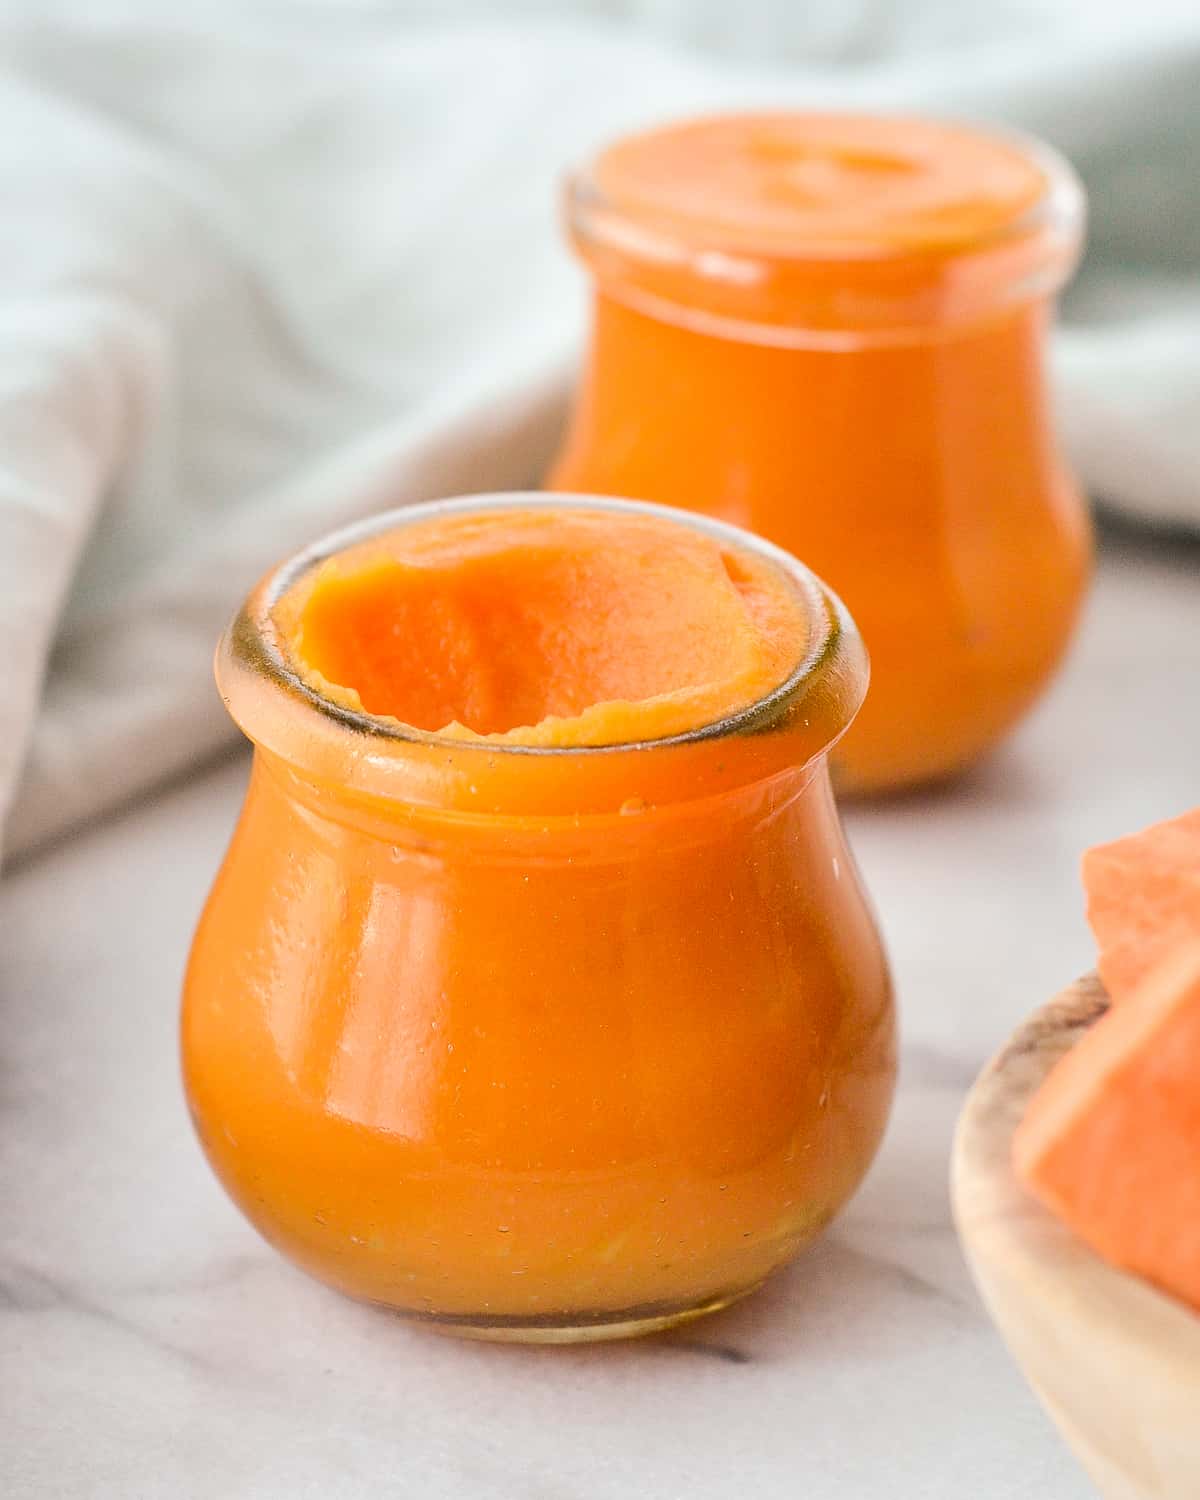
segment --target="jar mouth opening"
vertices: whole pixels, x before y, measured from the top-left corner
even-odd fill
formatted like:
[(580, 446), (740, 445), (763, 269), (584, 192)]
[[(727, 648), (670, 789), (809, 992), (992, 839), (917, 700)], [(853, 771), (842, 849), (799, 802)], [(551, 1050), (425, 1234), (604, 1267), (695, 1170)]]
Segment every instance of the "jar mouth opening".
[[(1070, 163), (1043, 142), (1008, 129), (906, 115), (780, 113), (776, 115), (739, 114), (702, 118), (619, 140), (567, 175), (563, 197), (568, 235), (606, 294), (660, 320), (742, 340), (801, 345), (853, 334), (885, 340), (937, 325), (975, 320), (1013, 304), (1052, 294), (1067, 281), (1080, 255), (1085, 217), (1084, 191)], [(803, 128), (806, 122), (895, 133), (898, 161), (906, 131), (942, 132), (1020, 163), (1037, 190), (1026, 201), (1014, 198), (1011, 213), (984, 214), (973, 230), (945, 204), (940, 228), (935, 208), (926, 213), (931, 232), (923, 243), (916, 232), (892, 238), (851, 218), (840, 225), (835, 210), (823, 226), (818, 192), (813, 210), (789, 229), (785, 218), (758, 223), (692, 211), (689, 199), (655, 201), (650, 191), (622, 192), (620, 181), (605, 183), (605, 162), (612, 152), (704, 129), (748, 130), (763, 119)]]
[[(856, 632), (839, 600), (811, 572), (782, 549), (726, 523), (673, 508), (636, 501), (581, 495), (512, 493), (439, 500), (390, 511), (338, 530), (282, 563), (261, 581), (227, 631), (218, 655), (218, 680), (232, 713), (251, 738), (257, 738), (252, 714), (241, 711), (229, 692), (227, 665), (245, 670), (277, 687), (294, 707), (384, 753), (402, 753), (409, 748), (458, 757), (575, 761), (591, 757), (663, 751), (764, 731), (789, 714), (809, 686), (831, 667)], [(760, 558), (782, 573), (799, 601), (807, 629), (803, 652), (784, 678), (753, 701), (703, 723), (673, 733), (595, 743), (546, 744), (483, 736), (461, 737), (416, 727), (392, 716), (357, 707), (323, 688), (298, 666), (280, 624), (279, 605), (333, 557), (383, 536), (443, 518), (558, 511), (604, 512), (635, 517), (654, 517), (700, 533), (728, 548)], [(859, 705), (855, 702), (847, 714), (846, 723)]]

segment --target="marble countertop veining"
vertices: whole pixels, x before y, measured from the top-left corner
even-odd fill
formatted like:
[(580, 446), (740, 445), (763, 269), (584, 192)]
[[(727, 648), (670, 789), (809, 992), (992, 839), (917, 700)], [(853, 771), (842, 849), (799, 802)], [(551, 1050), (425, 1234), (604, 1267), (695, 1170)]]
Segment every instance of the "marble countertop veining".
[(176, 998), (190, 930), (234, 818), (245, 770), (241, 756), (13, 869), (0, 883), (0, 1493), (15, 1500), (355, 1500), (382, 1495), (428, 1500), (701, 1500), (750, 1495), (767, 1500), (857, 1500), (876, 1495), (925, 1500), (1082, 1500), (1092, 1492), (1008, 1359), (971, 1286), (950, 1223), (946, 1178), (951, 1130), (965, 1087), (1016, 1020), (1091, 961), (1076, 871), (1079, 849), (1200, 801), (1200, 556), (1126, 540), (1109, 545), (1079, 648), (1055, 690), (1000, 758), (953, 790), (853, 809), (847, 821), (891, 944), (905, 1031), (903, 1083), (886, 1145), (866, 1186), (826, 1239), (750, 1301), (671, 1336), (624, 1346), (535, 1350), (455, 1343), (341, 1299), (294, 1271), (258, 1240), (222, 1195), (194, 1144), (176, 1076)]

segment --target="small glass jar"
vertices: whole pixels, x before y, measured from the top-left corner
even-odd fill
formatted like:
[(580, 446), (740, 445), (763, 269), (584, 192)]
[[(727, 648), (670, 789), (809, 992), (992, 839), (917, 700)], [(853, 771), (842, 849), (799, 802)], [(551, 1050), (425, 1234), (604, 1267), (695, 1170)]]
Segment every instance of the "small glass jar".
[(1091, 542), (1087, 511), (1054, 441), (1047, 396), (1044, 352), (1054, 297), (1079, 258), (1083, 194), (1069, 166), (1041, 144), (908, 118), (778, 113), (692, 121), (615, 142), (569, 182), (566, 209), (571, 240), (595, 279), (593, 333), (574, 412), (547, 487), (633, 496), (698, 511), (757, 531), (802, 558), (839, 591), (861, 627), (874, 664), (870, 697), (834, 764), (838, 787), (866, 792), (939, 778), (967, 767), (1022, 717), (1066, 650), (1088, 578)]
[[(644, 1333), (722, 1306), (750, 1290), (818, 1233), (861, 1180), (881, 1137), (894, 1085), (893, 1007), (886, 961), (831, 796), (827, 755), (863, 700), (868, 668), (858, 635), (837, 599), (803, 567), (770, 545), (708, 520), (619, 501), (503, 495), (414, 508), (341, 533), (269, 574), (252, 593), (218, 649), (217, 680), (231, 714), (256, 747), (245, 807), (195, 937), (185, 988), (181, 1039), (187, 1096), (206, 1155), (229, 1193), (269, 1242), (311, 1274), (341, 1290), (452, 1332), (492, 1338), (558, 1342)], [(346, 707), (299, 672), (280, 627), (280, 604), (331, 556), (433, 519), (550, 507), (663, 517), (778, 567), (801, 601), (808, 640), (786, 681), (729, 717), (656, 740), (565, 748), (454, 739)]]

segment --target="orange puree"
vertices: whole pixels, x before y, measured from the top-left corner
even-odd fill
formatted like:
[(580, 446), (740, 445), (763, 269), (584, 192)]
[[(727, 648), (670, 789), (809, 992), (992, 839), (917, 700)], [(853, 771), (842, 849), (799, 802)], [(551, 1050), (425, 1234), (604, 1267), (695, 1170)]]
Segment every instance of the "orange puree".
[(659, 737), (693, 728), (753, 702), (781, 683), (804, 651), (806, 625), (799, 602), (765, 562), (725, 551), (713, 539), (652, 518), (544, 510), (493, 517), (463, 516), (402, 531), (329, 560), (285, 611), (291, 621), (291, 650), (303, 676), (340, 703), (441, 735), (535, 745), (595, 745)]
[(220, 646), (217, 677), (232, 714), (257, 747), (246, 805), (197, 932), (186, 981), (182, 1039), (187, 1094), (205, 1151), (231, 1196), (271, 1243), (313, 1274), (342, 1290), (446, 1327), (492, 1337), (571, 1339), (646, 1331), (722, 1304), (750, 1289), (816, 1234), (862, 1178), (882, 1132), (894, 1081), (893, 1017), (886, 961), (830, 796), (827, 755), (863, 699), (867, 667), (854, 627), (834, 595), (785, 555), (729, 528), (650, 507), (514, 497), (447, 503), (385, 518), (284, 565), (260, 583)]
[(962, 129), (919, 120), (864, 116), (782, 114), (699, 120), (617, 142), (599, 156), (591, 177), (597, 191), (618, 209), (657, 229), (688, 239), (702, 233), (719, 250), (785, 258), (843, 255), (857, 259), (892, 256), (914, 249), (926, 255), (949, 254), (975, 244), (984, 236), (1007, 232), (1015, 219), (1035, 206), (1045, 193), (1045, 172), (1024, 150)]
[(686, 123), (615, 142), (569, 185), (569, 229), (595, 280), (593, 336), (575, 409), (549, 487), (637, 496), (703, 512), (756, 530), (806, 560), (841, 592), (862, 628), (875, 665), (870, 699), (837, 755), (844, 784), (869, 790), (946, 775), (972, 762), (1020, 718), (1054, 671), (1073, 628), (1088, 569), (1089, 531), (1085, 510), (1055, 447), (1047, 406), (1043, 351), (1053, 295), (1072, 269), (1081, 239), (1081, 195), (1068, 167), (1042, 148), (931, 121), (865, 116), (782, 114), (723, 117)]

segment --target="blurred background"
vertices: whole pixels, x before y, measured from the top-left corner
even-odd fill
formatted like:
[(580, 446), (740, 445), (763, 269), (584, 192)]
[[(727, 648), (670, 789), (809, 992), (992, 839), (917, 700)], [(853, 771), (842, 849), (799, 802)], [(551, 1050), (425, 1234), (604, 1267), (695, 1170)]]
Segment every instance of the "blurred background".
[(0, 635), (10, 667), (0, 729), (0, 804), (10, 853), (26, 850), (227, 744), (231, 732), (208, 682), (210, 645), (237, 600), (268, 563), (331, 526), (404, 500), (534, 482), (553, 446), (583, 328), (585, 290), (555, 221), (562, 169), (617, 130), (701, 109), (761, 103), (910, 109), (1013, 124), (1044, 137), (1074, 160), (1091, 194), (1091, 246), (1054, 351), (1059, 412), (1073, 460), (1095, 498), (1137, 521), (1186, 527), (1200, 520), (1200, 14), (1187, 0), (1105, 5), (1074, 0), (1000, 0), (982, 7), (937, 0), (741, 0), (443, 3), (249, 3), (202, 8), (45, 4), (1, 7), (0, 176), (7, 225), (0, 247)]

